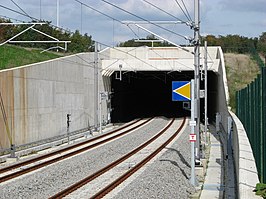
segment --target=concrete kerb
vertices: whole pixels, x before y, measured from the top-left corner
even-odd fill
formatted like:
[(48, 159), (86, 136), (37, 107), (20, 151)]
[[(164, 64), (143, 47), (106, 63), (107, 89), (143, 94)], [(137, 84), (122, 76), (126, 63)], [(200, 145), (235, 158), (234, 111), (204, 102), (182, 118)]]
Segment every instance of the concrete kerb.
[(222, 157), (222, 149), (221, 144), (218, 138), (219, 135), (215, 132), (215, 128), (212, 126), (210, 126), (211, 133), (210, 134), (210, 141), (209, 145), (206, 149), (208, 155), (206, 157), (208, 158), (206, 162), (207, 163), (206, 168), (205, 178), (203, 183), (201, 187), (201, 193), (199, 197), (200, 198), (204, 199), (209, 198), (219, 198), (223, 197), (224, 192), (225, 188), (223, 180), (224, 172), (224, 163)]

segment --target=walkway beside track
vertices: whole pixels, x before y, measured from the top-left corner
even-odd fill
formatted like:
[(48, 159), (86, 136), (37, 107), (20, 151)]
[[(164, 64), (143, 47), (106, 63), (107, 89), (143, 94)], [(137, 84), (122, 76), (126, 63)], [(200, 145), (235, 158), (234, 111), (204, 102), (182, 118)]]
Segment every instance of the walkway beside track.
[(223, 161), (223, 156), (222, 145), (219, 138), (219, 134), (216, 131), (214, 127), (210, 127), (210, 149), (209, 160), (208, 164), (205, 178), (202, 190), (200, 197), (200, 199), (215, 198), (224, 198), (225, 190), (224, 173), (225, 161)]

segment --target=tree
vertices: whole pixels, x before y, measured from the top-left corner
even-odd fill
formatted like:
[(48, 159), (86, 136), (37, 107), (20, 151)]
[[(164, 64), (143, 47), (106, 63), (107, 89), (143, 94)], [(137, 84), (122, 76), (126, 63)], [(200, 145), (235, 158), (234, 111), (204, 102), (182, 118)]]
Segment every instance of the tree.
[[(35, 28), (45, 33), (62, 41), (65, 41), (70, 40), (71, 42), (68, 46), (68, 52), (75, 52), (73, 53), (86, 52), (90, 50), (87, 48), (93, 44), (92, 37), (87, 34), (81, 35), (77, 29), (74, 33), (73, 33), (60, 29), (56, 28), (58, 27), (53, 27), (49, 21), (42, 21), (42, 22), (46, 23), (42, 25), (35, 25), (34, 29)], [(19, 33), (29, 27), (29, 25), (26, 25), (22, 24), (24, 25), (6, 26), (0, 26), (0, 42), (6, 41), (8, 39)], [(29, 40), (33, 41), (37, 41), (52, 40), (46, 36), (36, 32), (32, 30), (28, 30), (28, 31), (22, 34), (16, 38), (16, 40), (29, 41)], [(47, 43), (21, 43), (17, 44), (14, 44), (25, 47), (30, 47), (46, 49), (53, 47), (57, 45), (61, 45), (63, 44)], [(12, 21), (8, 20), (0, 18), (0, 22), (10, 22)], [(35, 22), (37, 21), (33, 21), (31, 22)]]
[(202, 41), (205, 40), (207, 41), (209, 46), (221, 46), (224, 52), (241, 53), (252, 53), (256, 50), (257, 46), (258, 40), (257, 38), (249, 38), (237, 35), (230, 35), (224, 36), (220, 35), (217, 37), (216, 37), (212, 35), (207, 35), (207, 36), (202, 38)]
[(69, 51), (77, 53), (81, 52), (85, 52), (89, 51), (89, 48), (92, 44), (92, 40), (90, 35), (89, 37), (87, 33), (83, 36), (80, 34), (78, 30), (76, 30), (75, 33), (70, 36), (71, 43), (69, 45)]
[[(136, 42), (135, 39), (131, 39), (129, 40), (128, 40), (124, 42), (119, 43), (118, 46), (121, 47), (136, 47), (145, 46), (152, 47), (152, 43), (150, 42)], [(172, 46), (174, 45), (167, 43), (169, 42), (163, 41), (165, 42), (154, 42), (154, 47), (163, 47)], [(155, 36), (151, 34), (151, 35), (146, 36), (146, 38), (140, 38), (140, 40), (158, 40)]]
[(258, 51), (264, 55), (265, 57), (266, 55), (266, 32), (263, 32), (261, 36), (259, 37), (258, 44)]

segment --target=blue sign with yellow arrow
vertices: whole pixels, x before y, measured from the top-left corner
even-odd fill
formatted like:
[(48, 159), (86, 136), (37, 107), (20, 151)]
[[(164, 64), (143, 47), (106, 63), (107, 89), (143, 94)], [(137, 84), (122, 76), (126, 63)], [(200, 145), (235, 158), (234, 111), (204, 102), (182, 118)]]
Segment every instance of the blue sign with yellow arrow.
[(190, 88), (190, 83), (192, 82), (188, 81), (173, 81), (172, 84), (172, 101), (189, 101), (191, 100), (190, 93), (191, 93)]

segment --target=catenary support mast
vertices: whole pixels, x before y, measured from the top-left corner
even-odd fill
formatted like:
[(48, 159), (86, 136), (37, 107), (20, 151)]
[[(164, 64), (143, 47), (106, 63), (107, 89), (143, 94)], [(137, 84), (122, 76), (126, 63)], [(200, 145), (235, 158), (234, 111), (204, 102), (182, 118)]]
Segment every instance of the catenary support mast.
[(200, 19), (199, 4), (199, 0), (195, 0), (194, 3), (194, 10), (195, 8), (194, 15), (194, 60), (195, 72), (194, 70), (195, 88), (195, 103), (196, 127), (195, 129), (196, 133), (197, 140), (196, 143), (196, 151), (195, 149), (196, 155), (196, 159), (199, 160), (200, 138), (200, 77), (199, 73), (200, 63), (200, 24), (199, 17)]

